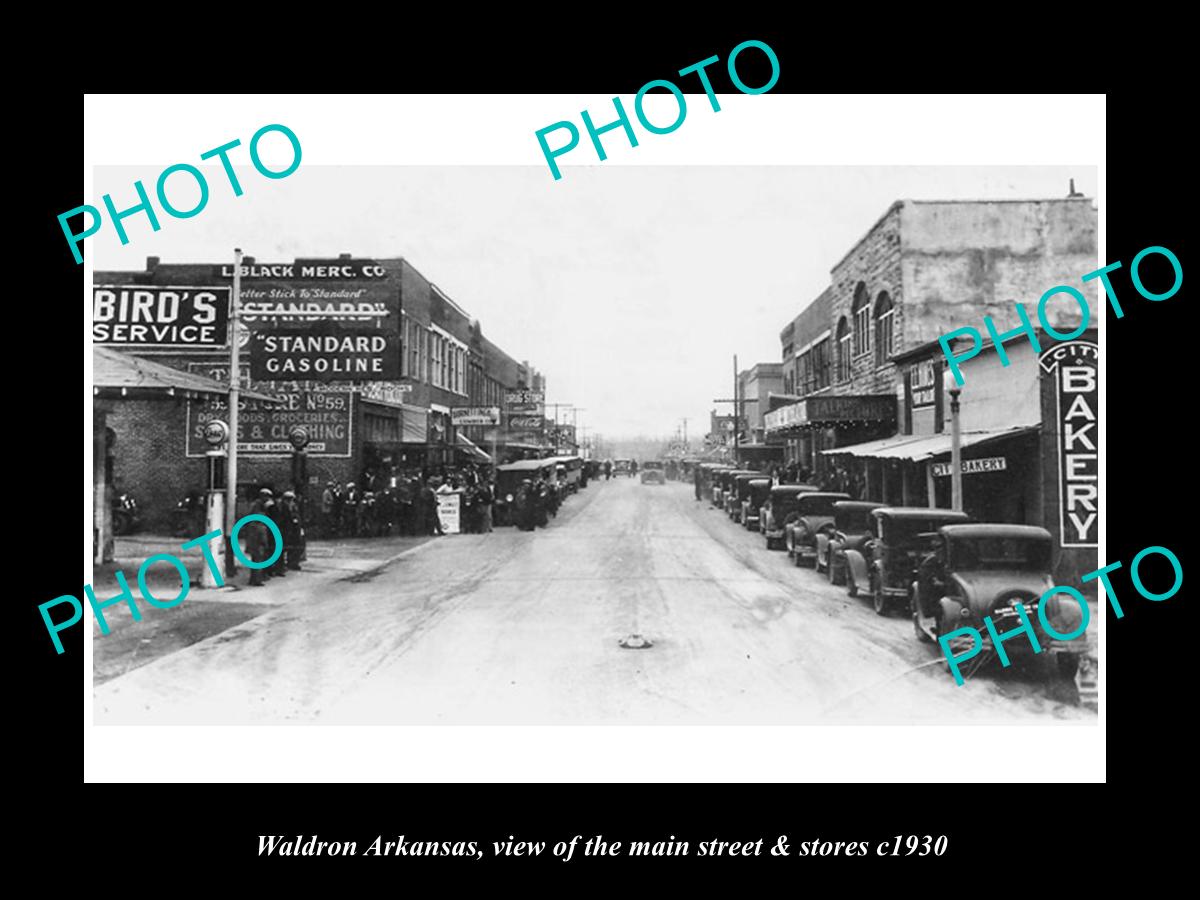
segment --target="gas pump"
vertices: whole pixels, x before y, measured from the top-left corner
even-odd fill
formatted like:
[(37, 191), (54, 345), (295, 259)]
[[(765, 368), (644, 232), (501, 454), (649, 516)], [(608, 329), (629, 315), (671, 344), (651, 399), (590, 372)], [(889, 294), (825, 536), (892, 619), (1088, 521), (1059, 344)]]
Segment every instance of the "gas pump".
[[(214, 419), (205, 424), (203, 434), (205, 442), (209, 445), (206, 455), (208, 471), (205, 507), (205, 533), (220, 532), (225, 523), (225, 490), (227, 450), (225, 446), (229, 435), (229, 427), (224, 421)], [(201, 587), (219, 587), (210, 566), (201, 566)], [(219, 537), (210, 541), (211, 559), (221, 559), (224, 555), (224, 539)], [(235, 573), (235, 568), (228, 564), (225, 576), (227, 582)]]

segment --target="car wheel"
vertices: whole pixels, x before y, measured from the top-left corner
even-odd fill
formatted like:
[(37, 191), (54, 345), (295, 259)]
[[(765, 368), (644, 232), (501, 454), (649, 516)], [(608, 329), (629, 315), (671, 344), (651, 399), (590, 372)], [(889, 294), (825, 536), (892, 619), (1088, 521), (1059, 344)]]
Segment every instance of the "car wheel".
[(123, 535), (128, 534), (131, 529), (131, 520), (127, 513), (123, 511), (115, 511), (112, 515), (112, 531), (114, 535)]
[(1059, 674), (1065, 678), (1070, 679), (1074, 679), (1079, 669), (1079, 654), (1056, 654), (1056, 663)]
[(854, 598), (858, 597), (858, 586), (851, 570), (847, 568), (846, 574), (847, 592), (849, 597)]
[(818, 573), (828, 572), (828, 566), (827, 562), (823, 563), (822, 560), (820, 551), (818, 551), (817, 557), (814, 563), (814, 570)]
[(876, 579), (872, 578), (871, 588), (873, 607), (877, 615), (886, 617), (889, 611), (888, 606), (888, 601)]
[(841, 580), (838, 573), (839, 571), (832, 557), (828, 561), (826, 569), (828, 578), (830, 584), (836, 586), (840, 584)]
[(932, 643), (933, 639), (920, 625), (919, 607), (915, 595), (910, 604), (910, 608), (915, 634), (918, 640), (923, 643)]

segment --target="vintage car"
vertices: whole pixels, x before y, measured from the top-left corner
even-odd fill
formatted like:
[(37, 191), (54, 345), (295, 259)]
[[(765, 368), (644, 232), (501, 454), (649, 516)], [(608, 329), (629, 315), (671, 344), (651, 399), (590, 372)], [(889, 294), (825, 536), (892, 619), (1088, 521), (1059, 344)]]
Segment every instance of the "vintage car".
[(725, 506), (727, 515), (732, 521), (740, 523), (743, 503), (750, 495), (750, 481), (766, 477), (762, 472), (743, 472), (734, 476), (731, 482), (731, 489), (727, 495)]
[(740, 522), (748, 530), (761, 530), (761, 507), (765, 504), (773, 483), (770, 478), (758, 477), (750, 480), (748, 486), (748, 495), (741, 503)]
[(797, 566), (806, 566), (815, 562), (817, 553), (817, 534), (833, 527), (833, 507), (836, 502), (850, 499), (848, 494), (844, 493), (816, 491), (800, 495), (797, 500), (796, 516), (785, 528), (785, 544), (789, 556)]
[(717, 506), (729, 515), (736, 489), (735, 479), (739, 476), (746, 475), (760, 475), (760, 473), (750, 470), (734, 467), (730, 467), (720, 471), (716, 478), (719, 489), (715, 494)]
[[(938, 529), (932, 549), (921, 562), (910, 602), (915, 633), (922, 641), (931, 641), (964, 626), (979, 630), (985, 651), (993, 650), (991, 637), (983, 619), (989, 615), (996, 632), (1002, 635), (1023, 625), (1014, 605), (1022, 603), (1042, 651), (1053, 656), (1061, 673), (1073, 678), (1078, 668), (1081, 648), (1078, 639), (1064, 640), (1048, 635), (1036, 611), (1041, 596), (1052, 587), (1053, 539), (1049, 531), (1035, 526), (981, 523), (945, 525)], [(1044, 614), (1053, 629), (1060, 635), (1073, 635), (1083, 623), (1083, 612), (1075, 599), (1059, 592), (1046, 600)], [(1036, 654), (1030, 641), (1025, 637), (1004, 642), (1004, 649), (1011, 658), (1028, 659)]]
[(640, 472), (640, 480), (642, 484), (665, 484), (664, 464), (660, 461), (646, 461), (642, 466)]
[(547, 458), (544, 462), (554, 462), (556, 466), (561, 490), (565, 493), (574, 493), (578, 491), (582, 479), (583, 461), (579, 456), (564, 455)]
[(557, 488), (557, 462), (552, 459), (537, 459), (535, 460), (523, 460), (496, 467), (496, 481), (493, 511), (493, 520), (496, 525), (514, 524), (511, 513), (512, 504), (523, 480), (536, 480), (539, 475), (551, 485)]
[(632, 459), (615, 459), (612, 471), (614, 476), (620, 475), (626, 477), (631, 477), (633, 473)]
[(754, 478), (766, 477), (762, 473), (755, 470), (745, 469), (737, 469), (727, 478), (728, 488), (724, 495), (723, 502), (723, 507), (727, 515), (732, 521), (736, 521), (740, 518), (741, 502), (744, 496), (748, 495), (748, 482)]
[(871, 536), (860, 550), (846, 549), (843, 553), (848, 594), (854, 598), (862, 588), (871, 595), (876, 613), (884, 617), (894, 607), (908, 609), (912, 586), (920, 560), (931, 548), (931, 535), (944, 525), (970, 522), (969, 516), (960, 511), (935, 508), (901, 507), (881, 507), (872, 511)]
[(786, 535), (785, 528), (797, 517), (798, 497), (802, 494), (820, 491), (817, 486), (804, 484), (777, 485), (770, 489), (767, 500), (761, 511), (761, 529), (766, 539), (766, 550), (782, 549)]
[(817, 550), (816, 571), (826, 571), (831, 584), (840, 585), (845, 579), (845, 550), (852, 549), (861, 553), (864, 545), (871, 537), (872, 510), (886, 506), (879, 502), (845, 500), (834, 504), (834, 523), (832, 529), (819, 533), (817, 537)]
[(722, 507), (722, 476), (725, 472), (734, 470), (737, 467), (727, 464), (720, 463), (712, 465), (708, 470), (709, 492), (710, 499), (713, 505), (717, 507)]

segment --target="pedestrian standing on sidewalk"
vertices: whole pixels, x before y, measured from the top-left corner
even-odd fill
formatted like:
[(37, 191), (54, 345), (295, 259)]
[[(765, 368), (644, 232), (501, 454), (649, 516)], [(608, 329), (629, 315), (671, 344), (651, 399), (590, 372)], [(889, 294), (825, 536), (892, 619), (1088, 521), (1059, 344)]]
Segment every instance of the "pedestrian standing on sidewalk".
[(345, 487), (345, 491), (342, 500), (342, 535), (346, 537), (356, 537), (358, 532), (360, 496), (356, 484), (352, 482), (348, 482)]
[(273, 577), (285, 577), (287, 569), (286, 561), (287, 551), (287, 536), (289, 527), (286, 521), (286, 508), (282, 498), (278, 502), (272, 498), (267, 502), (268, 510), (267, 515), (275, 524), (284, 542), (279, 555), (269, 570), (269, 574)]
[(284, 541), (284, 553), (286, 569), (294, 571), (301, 571), (300, 563), (302, 547), (302, 524), (299, 506), (294, 492), (289, 490), (284, 492), (280, 505), (283, 522), (282, 532)]
[(438, 500), (434, 484), (438, 480), (434, 478), (431, 482), (427, 482), (422, 491), (422, 497), (425, 516), (424, 533), (433, 536), (442, 536), (444, 532), (441, 526), (438, 514)]
[(491, 533), (493, 529), (492, 507), (494, 496), (492, 488), (488, 481), (484, 480), (479, 484), (476, 502), (480, 511), (480, 531), (484, 533)]
[[(252, 520), (244, 525), (241, 532), (244, 538), (246, 555), (249, 560), (256, 563), (267, 561), (273, 551), (273, 537), (266, 524), (258, 520)], [(261, 488), (258, 497), (251, 506), (251, 513), (271, 518), (270, 512), (273, 506), (272, 493), (268, 488)], [(266, 568), (251, 568), (249, 579), (250, 586), (263, 586), (270, 574)]]
[(328, 538), (336, 536), (337, 524), (335, 509), (336, 483), (330, 480), (326, 485), (321, 498), (321, 523), (324, 535)]

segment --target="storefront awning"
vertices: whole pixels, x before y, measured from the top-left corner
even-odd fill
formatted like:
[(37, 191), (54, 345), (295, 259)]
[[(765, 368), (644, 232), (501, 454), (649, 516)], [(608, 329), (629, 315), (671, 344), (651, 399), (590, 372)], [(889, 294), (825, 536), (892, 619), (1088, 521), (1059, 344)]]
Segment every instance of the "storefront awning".
[[(101, 398), (124, 398), (132, 399), (158, 397), (165, 399), (169, 397), (194, 398), (228, 396), (229, 386), (197, 373), (188, 372), (125, 353), (96, 345), (93, 349), (93, 394)], [(240, 391), (240, 398), (266, 404), (279, 404), (287, 401), (243, 387)]]
[[(951, 450), (951, 435), (946, 433), (931, 435), (900, 435), (865, 443), (821, 451), (822, 455), (836, 455), (840, 454), (879, 459), (900, 459), (918, 462), (949, 454)], [(960, 447), (966, 448), (1035, 431), (1041, 426), (1026, 426), (971, 432), (965, 432), (960, 435)]]
[(428, 439), (428, 412), (423, 408), (406, 405), (402, 409), (401, 419), (402, 425), (402, 443), (425, 445)]
[(456, 432), (456, 439), (460, 447), (469, 453), (468, 454), (483, 462), (492, 462), (492, 457), (460, 432)]

